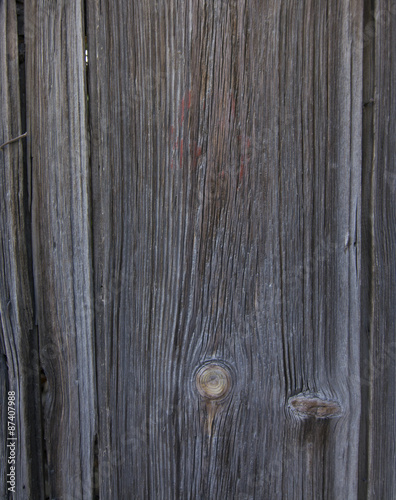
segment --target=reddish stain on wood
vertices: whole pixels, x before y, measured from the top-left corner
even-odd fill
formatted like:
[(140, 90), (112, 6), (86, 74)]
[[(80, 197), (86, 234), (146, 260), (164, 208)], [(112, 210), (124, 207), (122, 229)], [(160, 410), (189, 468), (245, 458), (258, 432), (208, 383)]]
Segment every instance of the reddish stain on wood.
[(244, 160), (243, 156), (241, 157), (240, 170), (239, 177), (240, 181), (242, 180), (244, 173), (244, 168), (245, 168), (244, 164)]
[[(197, 162), (202, 153), (202, 148), (199, 146), (198, 146), (196, 141), (193, 141), (193, 167), (195, 170), (197, 163)], [(191, 143), (189, 146), (191, 147)]]
[(183, 139), (181, 139), (180, 142), (180, 168), (182, 168), (183, 156)]
[[(179, 108), (179, 126), (175, 127), (173, 124), (170, 128), (170, 142), (172, 150), (171, 155), (171, 169), (173, 169), (176, 160), (182, 169), (183, 165), (183, 160), (184, 148), (187, 146), (189, 153), (187, 157), (191, 156), (191, 164), (192, 168), (196, 168), (198, 159), (202, 156), (202, 147), (197, 145), (197, 140), (190, 141), (185, 144), (182, 137), (184, 123), (191, 108), (193, 94), (191, 88), (184, 93), (180, 101)], [(251, 159), (251, 150), (252, 142), (250, 137), (243, 133), (240, 133), (237, 140), (239, 151), (239, 170), (237, 174), (240, 183), (245, 175)], [(223, 135), (227, 135), (227, 130), (234, 125), (235, 127), (236, 100), (234, 94), (230, 93), (226, 109), (220, 111), (221, 115), (221, 128), (220, 132), (224, 131)], [(202, 108), (205, 109), (206, 105), (206, 98), (202, 98)], [(178, 154), (178, 159), (174, 159)]]
[(185, 103), (185, 99), (183, 96), (181, 103), (181, 126), (183, 125), (184, 119)]
[(241, 151), (240, 156), (240, 161), (239, 180), (242, 181), (245, 171), (250, 161), (251, 147), (251, 139), (243, 134), (242, 133), (239, 137), (240, 141), (240, 147)]

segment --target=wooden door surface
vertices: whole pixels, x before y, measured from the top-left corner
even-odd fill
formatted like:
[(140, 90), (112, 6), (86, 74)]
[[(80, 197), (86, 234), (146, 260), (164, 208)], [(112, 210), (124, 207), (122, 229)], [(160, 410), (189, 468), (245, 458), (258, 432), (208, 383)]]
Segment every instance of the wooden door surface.
[(0, 312), (0, 498), (43, 499), (392, 499), (396, 498), (396, 354), (395, 107), (396, 3), (392, 0), (84, 0), (0, 0), (0, 187), (1, 191)]

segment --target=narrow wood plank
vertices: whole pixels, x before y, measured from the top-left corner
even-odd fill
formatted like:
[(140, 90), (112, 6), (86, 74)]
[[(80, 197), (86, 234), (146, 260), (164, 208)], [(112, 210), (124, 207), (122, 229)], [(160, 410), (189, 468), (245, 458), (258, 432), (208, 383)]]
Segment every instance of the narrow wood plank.
[[(42, 445), (37, 334), (33, 322), (33, 307), (32, 278), (29, 260), (30, 236), (27, 197), (27, 186), (26, 163), (24, 159), (22, 140), (11, 142), (0, 149), (0, 198), (1, 202), (0, 219), (0, 313), (1, 320), (0, 335), (0, 389), (1, 421), (0, 443), (1, 448), (0, 473), (0, 498), (8, 498), (8, 490), (9, 484), (5, 481), (9, 456), (7, 426), (7, 391), (15, 391), (16, 459), (15, 467), (16, 473), (15, 498), (43, 498), (44, 493), (42, 463)], [(0, 2), (0, 99), (1, 106), (0, 123), (0, 144), (3, 144), (23, 134), (19, 82), (19, 66), (17, 18), (16, 4), (15, 0), (5, 0)]]
[(396, 161), (395, 137), (396, 133), (396, 68), (395, 64), (396, 38), (396, 9), (394, 1), (378, 0), (368, 4), (365, 29), (365, 93), (364, 100), (365, 126), (363, 139), (364, 149), (365, 209), (364, 226), (366, 230), (365, 260), (367, 272), (366, 285), (362, 290), (365, 307), (363, 311), (365, 348), (362, 360), (362, 383), (365, 387), (364, 418), (369, 424), (365, 428), (365, 434), (362, 438), (361, 455), (364, 462), (360, 478), (362, 497), (371, 499), (396, 497), (395, 459), (396, 455), (396, 395), (395, 391), (396, 369), (396, 340), (395, 336), (396, 314)]
[(82, 2), (36, 0), (26, 4), (25, 31), (26, 40), (29, 155), (32, 177), (33, 250), (35, 291), (41, 364), (48, 382), (48, 392), (45, 399), (44, 414), (44, 435), (46, 447), (49, 491), (49, 498), (85, 499), (93, 496), (94, 435), (96, 431), (94, 354), (93, 349), (93, 307), (89, 201), (90, 197), (88, 144), (87, 131), (83, 6)]
[[(359, 356), (360, 334), (359, 286), (360, 282), (360, 192), (361, 158), (362, 73), (361, 32), (363, 9), (362, 1), (324, 3), (312, 2), (301, 4), (290, 2), (290, 8), (283, 10), (284, 40), (279, 49), (282, 66), (280, 128), (283, 136), (280, 144), (281, 166), (280, 198), (282, 221), (279, 234), (281, 275), (282, 329), (286, 389), (289, 396), (297, 392), (314, 396), (341, 407), (340, 415), (332, 419), (298, 418), (294, 415), (285, 430), (282, 470), (282, 498), (356, 498), (360, 404)], [(293, 45), (293, 35), (302, 41)]]
[(362, 1), (321, 2), (232, 0), (228, 1), (140, 2), (88, 0), (89, 85), (93, 187), (95, 310), (99, 416), (99, 466), (101, 498), (302, 498), (352, 498), (356, 497), (360, 404), (359, 343), (360, 201), (362, 87)]

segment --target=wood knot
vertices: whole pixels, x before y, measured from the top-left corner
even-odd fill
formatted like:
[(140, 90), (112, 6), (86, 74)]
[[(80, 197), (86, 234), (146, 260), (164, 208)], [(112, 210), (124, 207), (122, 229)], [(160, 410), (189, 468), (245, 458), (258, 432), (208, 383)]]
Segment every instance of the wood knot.
[(232, 378), (230, 370), (222, 364), (210, 362), (201, 366), (196, 373), (196, 384), (198, 391), (202, 397), (211, 400), (219, 400), (225, 398), (229, 393), (232, 387)]
[(294, 396), (289, 399), (289, 408), (295, 413), (301, 417), (305, 418), (310, 417), (321, 419), (336, 417), (340, 415), (342, 411), (340, 404), (336, 401), (323, 398), (316, 395), (304, 393)]

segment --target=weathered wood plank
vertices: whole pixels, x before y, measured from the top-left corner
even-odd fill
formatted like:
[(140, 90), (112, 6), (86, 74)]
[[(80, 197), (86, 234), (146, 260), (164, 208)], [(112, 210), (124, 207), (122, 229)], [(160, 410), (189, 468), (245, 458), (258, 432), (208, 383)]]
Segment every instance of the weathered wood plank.
[(364, 199), (363, 226), (365, 230), (364, 262), (366, 275), (362, 293), (362, 353), (361, 378), (364, 389), (363, 414), (363, 428), (360, 454), (362, 461), (360, 472), (360, 497), (371, 499), (396, 497), (396, 417), (396, 340), (395, 336), (396, 314), (396, 161), (395, 139), (396, 135), (396, 68), (395, 64), (396, 42), (396, 6), (394, 1), (378, 0), (368, 4), (365, 19), (365, 67), (364, 124), (363, 147), (364, 155), (363, 172)]
[[(336, 400), (342, 408), (341, 416), (330, 420), (304, 421), (297, 419), (285, 428), (282, 494), (287, 498), (352, 498), (356, 497), (360, 406), (359, 361), (360, 327), (359, 314), (360, 254), (360, 211), (362, 67), (360, 36), (362, 17), (362, 2), (354, 1), (295, 4), (297, 10), (286, 10), (283, 25), (288, 25), (280, 51), (284, 75), (280, 93), (284, 98), (281, 105), (280, 126), (283, 137), (281, 147), (281, 173), (283, 181), (280, 187), (282, 222), (280, 232), (280, 246), (285, 249), (279, 261), (282, 268), (282, 308), (285, 361), (285, 375), (288, 395), (298, 391), (319, 394), (325, 399)], [(305, 36), (301, 43), (293, 46), (291, 40), (295, 29), (295, 37)], [(290, 164), (295, 165), (294, 176), (290, 178)], [(299, 63), (299, 47), (305, 48)], [(287, 478), (287, 470), (292, 471), (292, 478)], [(292, 54), (288, 50), (288, 42), (293, 49)]]
[[(140, 2), (88, 0), (89, 79), (93, 206), (96, 344), (98, 381), (100, 497), (107, 498), (249, 498), (355, 498), (360, 409), (359, 338), (360, 207), (362, 66), (361, 47), (363, 4), (359, 0), (326, 2), (232, 0), (228, 1)], [(201, 366), (209, 360), (220, 368)], [(200, 389), (196, 387), (197, 369)]]
[(44, 434), (46, 446), (50, 498), (84, 499), (93, 497), (94, 434), (96, 429), (94, 353), (93, 348), (93, 308), (89, 202), (90, 198), (89, 161), (87, 130), (83, 6), (82, 2), (36, 0), (26, 3), (25, 27), (27, 68), (27, 81), (29, 152), (32, 175), (32, 219), (35, 290), (41, 364), (48, 382), (48, 390), (44, 407)]
[[(29, 259), (30, 237), (27, 198), (27, 180), (22, 141), (18, 140), (3, 146), (0, 150), (0, 313), (1, 320), (0, 335), (0, 387), (1, 423), (0, 444), (1, 448), (0, 473), (0, 498), (8, 498), (8, 485), (6, 481), (8, 455), (6, 445), (12, 443), (7, 438), (7, 391), (15, 391), (16, 433), (16, 479), (15, 498), (43, 498), (44, 491), (43, 484), (39, 373), (37, 350), (37, 334), (33, 324), (33, 310), (32, 277)], [(19, 69), (17, 15), (15, 0), (2, 0), (0, 4), (0, 94), (1, 111), (0, 118), (0, 144), (3, 144), (25, 133), (22, 127), (19, 79)]]

